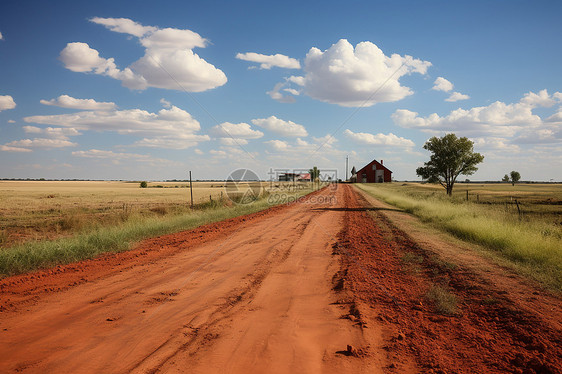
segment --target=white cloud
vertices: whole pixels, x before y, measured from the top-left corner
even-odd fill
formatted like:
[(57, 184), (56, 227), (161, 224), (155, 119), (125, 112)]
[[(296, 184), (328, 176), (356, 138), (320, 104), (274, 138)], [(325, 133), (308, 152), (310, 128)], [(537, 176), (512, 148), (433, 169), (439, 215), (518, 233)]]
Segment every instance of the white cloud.
[(418, 73), (424, 75), (431, 63), (407, 55), (403, 56), (396, 54), (387, 57), (375, 44), (368, 42), (359, 43), (355, 48), (346, 39), (342, 39), (325, 51), (321, 51), (317, 48), (311, 48), (306, 57), (304, 69), (306, 74), (304, 80), (305, 93), (314, 99), (347, 107), (370, 106), (380, 102), (394, 102), (414, 93), (411, 89), (400, 84), (399, 79), (406, 74)]
[(209, 155), (210, 154), (214, 156), (222, 157), (226, 157), (228, 155), (225, 151), (221, 150), (215, 150), (213, 149), (209, 151)]
[(445, 101), (450, 102), (454, 102), (462, 100), (466, 100), (470, 98), (470, 96), (468, 95), (457, 92), (453, 92), (449, 97), (450, 98), (445, 99)]
[(139, 38), (141, 43), (145, 48), (145, 55), (123, 70), (118, 69), (113, 58), (107, 59), (99, 56), (99, 52), (85, 43), (68, 43), (61, 53), (60, 58), (67, 69), (77, 72), (92, 72), (96, 74), (105, 75), (121, 81), (126, 88), (142, 90), (151, 87), (199, 92), (208, 90), (226, 84), (227, 78), (223, 72), (194, 53), (192, 49), (196, 47), (204, 48), (208, 42), (198, 34), (190, 30), (185, 30), (169, 28), (161, 29), (150, 26), (143, 26), (129, 19), (101, 18), (91, 18), (92, 22), (106, 26), (110, 30), (131, 35)]
[(211, 139), (206, 135), (187, 134), (183, 134), (177, 138), (173, 137), (168, 137), (144, 138), (134, 143), (133, 146), (148, 147), (154, 148), (173, 149), (184, 149), (196, 146), (201, 142), (208, 141)]
[(16, 108), (16, 104), (12, 97), (8, 95), (0, 95), (0, 111)]
[(562, 107), (560, 110), (545, 120), (547, 122), (557, 122), (562, 124)]
[(55, 106), (66, 108), (88, 110), (98, 110), (105, 111), (117, 109), (115, 103), (111, 102), (98, 102), (93, 99), (77, 99), (67, 95), (60, 95), (58, 98), (49, 100), (40, 100), (40, 103), (44, 105)]
[(291, 94), (296, 96), (300, 95), (300, 91), (297, 90), (292, 88), (286, 88), (282, 90), (285, 91)]
[[(446, 79), (442, 77), (438, 77), (434, 82), (434, 86), (431, 88), (434, 90), (446, 92), (449, 92), (453, 90), (454, 86), (451, 82)], [(454, 102), (462, 100), (466, 100), (470, 98), (470, 96), (459, 92), (452, 92), (448, 98), (444, 101), (450, 102)]]
[(290, 148), (289, 144), (285, 141), (277, 140), (272, 140), (264, 142), (264, 144), (268, 144), (273, 150), (278, 151), (285, 151), (289, 149)]
[(4, 39), (2, 34), (0, 31), (0, 40), (3, 40)]
[(153, 32), (157, 30), (157, 28), (149, 26), (144, 26), (129, 19), (123, 18), (105, 18), (95, 17), (89, 20), (92, 22), (103, 25), (112, 31), (116, 32), (129, 34), (137, 37), (141, 37), (148, 33)]
[(198, 155), (202, 155), (205, 153), (199, 149), (194, 149), (194, 152)]
[(24, 132), (34, 134), (39, 134), (54, 138), (65, 139), (69, 136), (73, 136), (82, 135), (76, 129), (72, 128), (55, 128), (49, 127), (45, 128), (41, 128), (33, 126), (23, 126)]
[(438, 77), (434, 82), (434, 86), (431, 88), (434, 90), (448, 92), (452, 90), (454, 86), (451, 82), (446, 79), (442, 77)]
[(208, 135), (196, 135), (195, 133), (200, 130), (200, 124), (188, 112), (173, 106), (169, 109), (163, 109), (156, 113), (152, 113), (141, 109), (119, 110), (107, 112), (85, 111), (69, 114), (24, 117), (24, 122), (66, 127), (84, 131), (106, 131), (115, 132), (119, 134), (147, 137), (133, 144), (140, 146), (182, 149), (194, 146), (199, 142), (209, 140)]
[(235, 124), (228, 122), (223, 123), (215, 126), (210, 129), (209, 134), (214, 137), (218, 138), (243, 139), (255, 139), (263, 137), (263, 132), (257, 130), (253, 130), (249, 124), (245, 123), (241, 123)]
[(0, 151), (11, 152), (32, 152), (32, 150), (27, 148), (15, 147), (3, 145), (0, 145)]
[(394, 112), (391, 117), (396, 125), (406, 128), (413, 128), (432, 133), (447, 132), (458, 132), (465, 136), (505, 138), (513, 138), (519, 142), (556, 142), (562, 139), (562, 133), (556, 125), (556, 114), (544, 120), (539, 116), (533, 113), (534, 108), (553, 105), (552, 98), (556, 97), (556, 93), (551, 97), (544, 89), (539, 94), (527, 93), (519, 102), (508, 104), (498, 101), (487, 106), (471, 108), (467, 110), (459, 108), (442, 117), (435, 113), (422, 118), (417, 112), (401, 109)]
[(16, 121), (14, 120), (9, 120), (6, 122), (11, 123), (16, 123)]
[(237, 146), (246, 145), (248, 144), (248, 140), (239, 138), (220, 138), (219, 140), (222, 145), (229, 146)]
[(393, 133), (385, 134), (380, 133), (376, 134), (364, 133), (355, 133), (348, 129), (343, 132), (347, 137), (357, 144), (364, 145), (393, 146), (391, 147), (411, 147), (416, 146), (414, 142), (408, 139), (394, 135)]
[(267, 118), (257, 119), (253, 119), (251, 122), (255, 125), (259, 126), (275, 133), (282, 136), (289, 137), (306, 137), (308, 134), (304, 126), (291, 121), (286, 121), (278, 118), (274, 116), (271, 116)]
[(277, 83), (271, 91), (267, 91), (266, 93), (273, 99), (283, 103), (293, 103), (296, 101), (294, 97), (288, 95), (284, 95), (280, 92), (286, 84), (287, 83), (282, 82), (281, 83)]
[(510, 143), (508, 139), (503, 138), (491, 137), (484, 138), (475, 138), (471, 139), (474, 143), (474, 145), (477, 150), (500, 151), (519, 152), (520, 148), (518, 145)]
[(163, 98), (162, 99), (161, 97), (160, 102), (164, 108), (168, 109), (172, 107), (172, 104), (170, 102)]
[(67, 147), (72, 147), (78, 145), (76, 144), (64, 139), (57, 139), (37, 138), (32, 139), (26, 139), (14, 141), (5, 144), (5, 146), (10, 147), (33, 148), (43, 148), (47, 149)]
[(289, 82), (294, 83), (300, 86), (304, 86), (305, 84), (305, 77), (301, 76), (291, 76), (287, 78), (288, 83)]
[(122, 81), (123, 85), (131, 89), (135, 89), (142, 90), (147, 88), (148, 84), (145, 78), (140, 75), (134, 73), (129, 67), (122, 70), (118, 69), (113, 58), (106, 59), (100, 56), (98, 51), (92, 48), (86, 43), (74, 42), (68, 44), (61, 52), (59, 57), (67, 69), (76, 72), (80, 72), (87, 73), (92, 72), (99, 75), (104, 75)]
[(333, 136), (329, 134), (326, 135), (322, 137), (313, 137), (313, 140), (319, 145), (323, 147), (329, 148), (333, 146), (337, 141), (337, 139)]
[(290, 93), (292, 92), (286, 90), (288, 89), (283, 89), (283, 87), (285, 87), (286, 83), (280, 82), (282, 83), (277, 83), (271, 91), (267, 91), (266, 93), (273, 99), (280, 102), (285, 103), (292, 103), (296, 102), (296, 99), (292, 96), (286, 95), (284, 95), (279, 91), (283, 90), (288, 92)]
[(531, 92), (526, 93), (520, 102), (528, 105), (534, 107), (551, 107), (556, 103), (556, 99), (560, 100), (561, 96), (560, 97), (561, 93), (559, 92), (554, 93), (552, 97), (549, 95), (546, 89), (542, 89), (538, 94)]
[(271, 69), (271, 67), (276, 67), (292, 69), (299, 69), (301, 68), (300, 64), (298, 60), (281, 54), (267, 55), (251, 52), (247, 53), (237, 53), (236, 58), (241, 60), (259, 63), (261, 69)]

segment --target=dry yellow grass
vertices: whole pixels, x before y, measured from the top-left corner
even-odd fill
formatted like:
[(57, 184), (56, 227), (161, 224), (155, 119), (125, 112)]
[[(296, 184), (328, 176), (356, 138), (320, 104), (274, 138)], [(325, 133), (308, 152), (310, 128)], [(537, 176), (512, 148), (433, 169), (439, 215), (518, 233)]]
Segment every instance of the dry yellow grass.
[[(102, 181), (0, 181), (0, 247), (5, 247), (31, 240), (51, 239), (70, 235), (93, 226), (103, 226), (124, 222), (134, 215), (148, 216), (183, 213), (190, 209), (190, 197), (189, 182), (148, 182), (148, 188), (140, 188), (139, 182)], [(200, 204), (214, 200), (227, 199), (226, 182), (193, 182), (193, 196), (195, 204)], [(254, 182), (252, 186), (261, 185), (265, 191), (279, 190), (289, 185), (285, 183)], [(250, 185), (241, 185), (241, 193)]]

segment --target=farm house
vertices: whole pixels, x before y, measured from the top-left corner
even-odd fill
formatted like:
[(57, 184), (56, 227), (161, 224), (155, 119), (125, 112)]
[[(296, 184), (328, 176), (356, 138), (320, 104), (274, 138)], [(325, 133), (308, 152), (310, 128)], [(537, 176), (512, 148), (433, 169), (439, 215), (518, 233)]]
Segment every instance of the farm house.
[(387, 168), (383, 165), (383, 160), (379, 161), (373, 160), (368, 164), (361, 169), (357, 171), (355, 175), (353, 175), (351, 181), (359, 183), (375, 183), (392, 182), (392, 171)]

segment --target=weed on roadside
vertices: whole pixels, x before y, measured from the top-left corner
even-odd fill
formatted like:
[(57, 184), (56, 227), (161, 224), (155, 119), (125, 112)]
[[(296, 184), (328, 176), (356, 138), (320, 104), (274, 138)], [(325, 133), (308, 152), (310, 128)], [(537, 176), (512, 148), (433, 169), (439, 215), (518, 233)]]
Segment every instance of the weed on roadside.
[(450, 290), (443, 286), (439, 285), (433, 285), (429, 290), (426, 295), (426, 299), (430, 301), (434, 306), (436, 311), (441, 314), (450, 316), (459, 314), (458, 301), (457, 296), (453, 294)]

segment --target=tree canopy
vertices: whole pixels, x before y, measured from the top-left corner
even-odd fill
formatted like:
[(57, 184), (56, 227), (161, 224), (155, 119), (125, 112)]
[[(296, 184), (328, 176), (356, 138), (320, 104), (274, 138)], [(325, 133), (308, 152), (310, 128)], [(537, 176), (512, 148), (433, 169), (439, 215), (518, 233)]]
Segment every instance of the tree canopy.
[(521, 178), (521, 176), (519, 172), (515, 171), (511, 171), (510, 175), (511, 177), (512, 185), (514, 186)]
[(320, 174), (320, 170), (315, 166), (313, 168), (309, 170), (310, 175), (311, 179), (311, 181), (315, 181), (319, 178)]
[(484, 158), (481, 154), (473, 151), (473, 142), (465, 137), (458, 138), (455, 134), (447, 134), (441, 138), (437, 137), (430, 138), (425, 144), (423, 148), (431, 152), (430, 160), (424, 163), (424, 167), (418, 167), (415, 173), (431, 183), (439, 183), (445, 188), (448, 195), (452, 195), (453, 187), (459, 175), (471, 175), (479, 169), (475, 166), (482, 162)]

